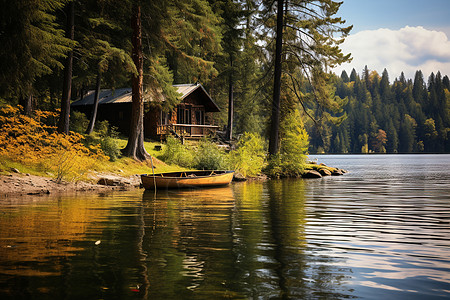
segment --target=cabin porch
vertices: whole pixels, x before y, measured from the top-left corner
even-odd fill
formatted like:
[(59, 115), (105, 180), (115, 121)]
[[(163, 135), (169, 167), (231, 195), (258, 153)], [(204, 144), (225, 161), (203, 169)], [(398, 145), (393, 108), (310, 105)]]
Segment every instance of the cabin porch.
[(166, 124), (162, 125), (157, 125), (157, 134), (162, 138), (168, 135), (173, 134), (184, 138), (191, 139), (200, 139), (215, 133), (219, 127), (214, 125), (185, 124)]

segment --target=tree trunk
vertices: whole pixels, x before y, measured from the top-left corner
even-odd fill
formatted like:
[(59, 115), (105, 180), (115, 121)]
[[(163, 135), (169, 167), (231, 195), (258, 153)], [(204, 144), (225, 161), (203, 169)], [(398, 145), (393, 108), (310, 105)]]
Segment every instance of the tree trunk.
[[(73, 55), (73, 51), (70, 51), (66, 59), (65, 64), (64, 74), (63, 89), (61, 103), (61, 108), (60, 119), (58, 125), (58, 132), (69, 134), (70, 106), (71, 91), (72, 81), (72, 77)], [(72, 40), (74, 39), (74, 1), (68, 2), (67, 11), (67, 18), (66, 37)]]
[(31, 114), (33, 110), (33, 97), (30, 93), (29, 95), (21, 97), (19, 103), (23, 108), (23, 113), (28, 116), (31, 116)]
[(283, 20), (284, 14), (284, 0), (277, 0), (277, 17), (276, 38), (275, 61), (274, 88), (273, 92), (272, 113), (270, 134), (269, 147), (269, 155), (276, 155), (279, 151), (279, 140), (280, 106), (281, 83), (282, 65), (281, 67), (282, 61), (281, 62), (282, 54), (283, 27), (284, 23)]
[(143, 90), (143, 63), (142, 40), (141, 8), (139, 4), (137, 4), (133, 4), (133, 12), (131, 24), (133, 30), (132, 43), (132, 57), (138, 73), (137, 75), (133, 75), (132, 82), (132, 109), (131, 116), (130, 131), (127, 146), (122, 151), (125, 156), (131, 157), (137, 160), (145, 160), (150, 156), (146, 151), (144, 147), (144, 126), (143, 121), (144, 113)]
[(232, 137), (233, 127), (234, 104), (233, 95), (233, 59), (231, 55), (230, 58), (230, 64), (229, 85), (229, 94), (228, 115), (228, 125), (227, 127), (226, 138), (231, 141)]
[(101, 82), (101, 76), (100, 67), (97, 72), (96, 85), (95, 93), (94, 97), (94, 101), (91, 115), (90, 122), (86, 131), (86, 134), (90, 134), (93, 132), (96, 120), (98, 107), (99, 98)]

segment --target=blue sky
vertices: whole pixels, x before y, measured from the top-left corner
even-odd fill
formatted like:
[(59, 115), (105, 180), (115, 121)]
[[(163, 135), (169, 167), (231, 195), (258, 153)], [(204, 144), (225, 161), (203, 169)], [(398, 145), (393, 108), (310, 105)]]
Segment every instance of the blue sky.
[(403, 71), (407, 78), (413, 78), (415, 71), (421, 69), (427, 78), (430, 73), (440, 71), (444, 75), (450, 75), (450, 0), (343, 0), (343, 4), (337, 14), (355, 27), (342, 47), (346, 53), (351, 52), (354, 59), (352, 63), (340, 67), (335, 70), (338, 75), (344, 69), (349, 73), (353, 67), (359, 74), (366, 64), (370, 70), (376, 71), (381, 74), (384, 68), (388, 69), (391, 81)]

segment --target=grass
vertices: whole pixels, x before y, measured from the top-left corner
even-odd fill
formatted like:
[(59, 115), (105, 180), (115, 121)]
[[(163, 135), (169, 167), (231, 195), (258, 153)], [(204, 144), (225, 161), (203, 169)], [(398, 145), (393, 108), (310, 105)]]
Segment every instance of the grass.
[[(102, 165), (101, 172), (109, 172), (119, 174), (126, 176), (137, 174), (144, 174), (152, 172), (151, 163), (150, 159), (144, 162), (139, 162), (127, 157), (122, 157), (114, 162), (107, 162)], [(160, 146), (161, 144), (163, 150), (164, 145), (158, 142), (149, 142), (144, 142), (144, 146), (147, 151), (153, 158), (154, 169), (155, 173), (159, 173), (175, 171), (181, 170), (181, 167), (174, 165), (170, 165), (166, 164), (160, 160), (161, 155), (162, 151), (155, 150), (155, 146)], [(115, 139), (115, 140), (120, 149), (124, 149), (127, 143), (127, 139), (121, 138)]]

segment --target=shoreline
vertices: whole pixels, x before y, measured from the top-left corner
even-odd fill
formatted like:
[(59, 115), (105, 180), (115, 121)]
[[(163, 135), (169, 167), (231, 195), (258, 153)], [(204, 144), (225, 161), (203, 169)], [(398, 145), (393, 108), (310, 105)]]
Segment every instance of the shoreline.
[(126, 177), (113, 174), (98, 174), (94, 177), (92, 182), (81, 181), (77, 182), (63, 182), (59, 183), (53, 178), (20, 173), (11, 173), (4, 175), (0, 175), (0, 199), (4, 199), (12, 197), (40, 196), (49, 195), (72, 194), (80, 192), (102, 192), (115, 191), (119, 190), (124, 191), (140, 187), (140, 177), (137, 175)]
[[(49, 195), (74, 194), (81, 192), (85, 193), (87, 192), (96, 193), (116, 191), (125, 191), (141, 187), (141, 182), (140, 175), (123, 176), (112, 173), (97, 173), (91, 177), (91, 181), (65, 182), (64, 181), (59, 183), (53, 178), (16, 172), (0, 175), (0, 200), (12, 197), (41, 196)], [(340, 169), (312, 163), (305, 171), (301, 178), (319, 178), (327, 176), (335, 176), (342, 175), (348, 171)], [(271, 179), (264, 175), (253, 177), (245, 177), (237, 175), (233, 179), (234, 182), (247, 181), (264, 181)]]

